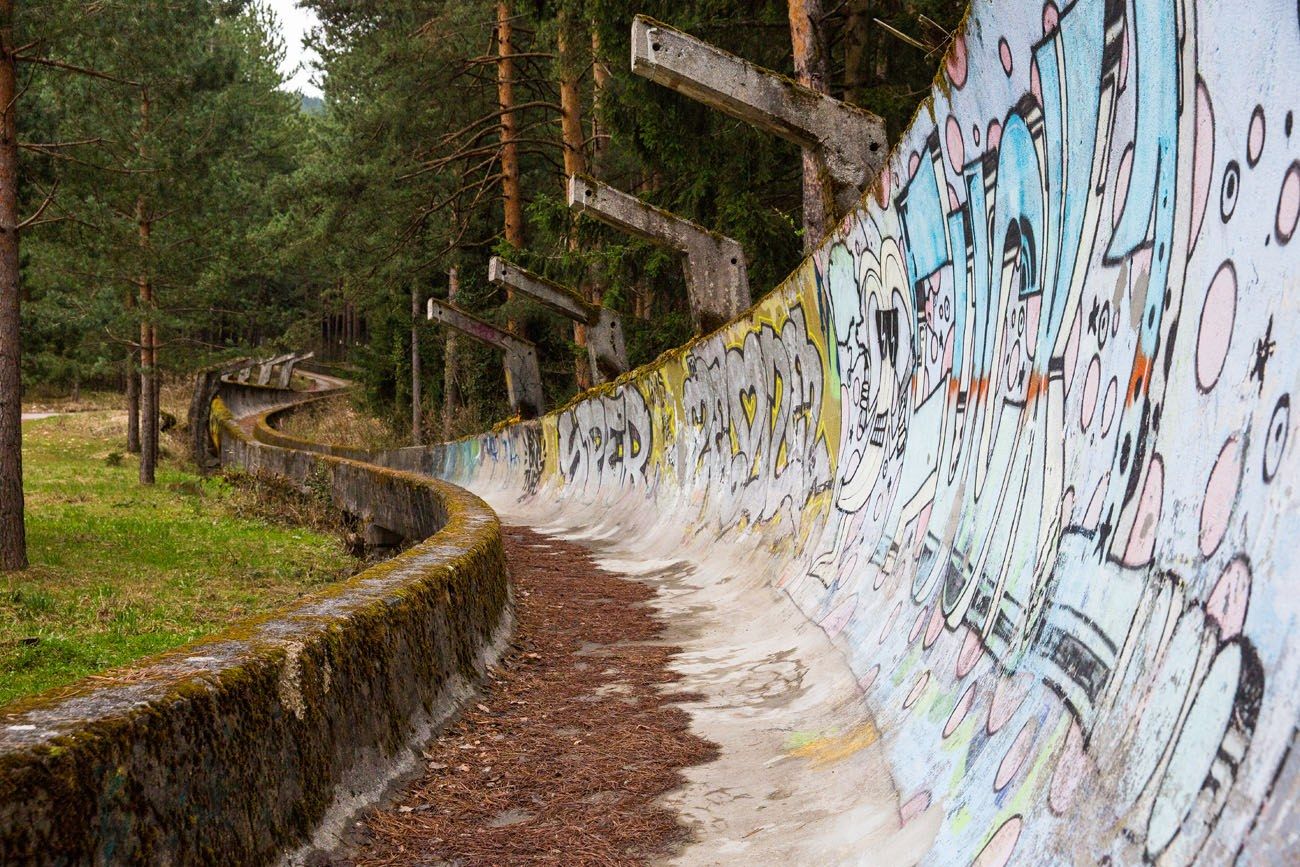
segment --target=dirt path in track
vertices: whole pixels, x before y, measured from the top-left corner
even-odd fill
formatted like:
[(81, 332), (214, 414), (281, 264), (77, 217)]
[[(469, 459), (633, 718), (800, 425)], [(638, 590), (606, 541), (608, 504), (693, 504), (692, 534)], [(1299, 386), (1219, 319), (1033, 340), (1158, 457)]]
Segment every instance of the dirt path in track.
[(665, 627), (647, 602), (656, 592), (648, 586), (598, 569), (585, 549), (516, 527), (504, 527), (503, 533), (516, 593), (516, 634), (510, 651), (465, 714), (424, 750), (427, 771), (386, 806), (365, 816), (353, 833), (349, 848), (326, 863), (345, 865), (494, 865), (521, 864), (607, 865), (639, 864), (671, 854), (687, 837), (676, 815), (657, 804), (658, 796), (681, 785), (680, 769), (712, 760), (717, 749), (688, 731), (689, 717), (674, 703), (686, 697), (672, 694), (668, 662), (677, 650), (657, 643)]

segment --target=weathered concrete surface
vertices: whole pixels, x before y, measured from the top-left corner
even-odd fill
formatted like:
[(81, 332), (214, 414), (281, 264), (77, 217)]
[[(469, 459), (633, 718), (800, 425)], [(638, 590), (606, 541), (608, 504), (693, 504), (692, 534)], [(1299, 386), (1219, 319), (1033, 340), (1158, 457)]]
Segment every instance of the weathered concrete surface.
[(505, 376), (509, 402), (516, 415), (523, 419), (534, 419), (544, 411), (544, 400), (538, 360), (534, 344), (512, 333), (471, 315), (448, 303), (430, 297), (427, 309), (428, 318), (502, 351)]
[(559, 314), (582, 324), (594, 324), (599, 314), (599, 306), (587, 302), (574, 290), (508, 262), (494, 255), (489, 261), (488, 278), (490, 282), (517, 290), (538, 303)]
[(646, 16), (637, 16), (631, 30), (631, 62), (633, 71), (757, 127), (815, 151), (834, 191), (834, 212), (841, 215), (852, 209), (884, 164), (887, 153), (884, 120), (869, 111), (826, 96)]
[[(246, 357), (200, 370), (194, 376), (194, 384), (187, 416), (187, 423), (191, 458), (202, 473), (217, 468), (219, 461), (216, 443), (211, 430), (211, 408), (224, 380), (228, 380), (250, 366), (252, 362)], [(228, 389), (243, 391), (243, 386), (231, 382)]]
[[(285, 364), (295, 357), (293, 353), (286, 353), (274, 357), (261, 363), (258, 369), (258, 373), (256, 384), (260, 386), (266, 386), (270, 385), (270, 381), (275, 367)], [(288, 386), (280, 386), (282, 389)]]
[[(1299, 298), (1300, 134), (1295, 129), (1300, 58), (1300, 13), (1290, 0), (1227, 4), (1196, 0), (1080, 0), (1068, 5), (980, 1), (953, 45), (930, 101), (890, 156), (877, 186), (815, 254), (746, 316), (644, 369), (535, 422), (428, 450), (383, 456), (466, 484), (518, 518), (582, 527), (582, 538), (617, 544), (621, 563), (686, 560), (696, 581), (730, 584), (710, 598), (739, 623), (762, 622), (762, 643), (807, 666), (799, 635), (815, 624), (852, 674), (814, 704), (847, 731), (869, 718), (881, 739), (822, 766), (827, 795), (804, 799), (808, 823), (783, 829), (807, 863), (906, 862), (838, 817), (835, 775), (846, 774), (864, 791), (888, 775), (885, 817), (927, 864), (1084, 863), (1289, 863), (1300, 843), (1300, 751), (1293, 749), (1300, 717), (1300, 600), (1293, 540), (1300, 532), (1295, 388), (1300, 385)], [(755, 678), (728, 683), (734, 706), (698, 710), (702, 735), (724, 743), (724, 761), (742, 762), (775, 793), (791, 769), (726, 731), (765, 693), (762, 661), (725, 653), (700, 658), (729, 672), (751, 664)], [(720, 772), (683, 802), (712, 835), (685, 859), (709, 860), (710, 845), (743, 854), (766, 802), (728, 793)], [(719, 801), (750, 820), (708, 820)], [(802, 704), (769, 727), (798, 730)], [(775, 850), (750, 850), (752, 863), (780, 861)]]
[(310, 360), (315, 357), (315, 352), (306, 352), (304, 353), (297, 353), (282, 364), (277, 383), (279, 388), (284, 389), (290, 388), (294, 371), (297, 366), (302, 363)]
[(569, 178), (567, 189), (568, 205), (576, 212), (588, 214), (606, 224), (681, 254), (691, 310), (697, 332), (705, 334), (744, 311), (751, 303), (745, 254), (739, 242), (706, 229), (688, 220), (641, 201), (633, 196), (587, 176), (575, 175)]
[(687, 786), (665, 798), (666, 805), (678, 812), (695, 839), (671, 862), (679, 865), (760, 864), (764, 865), (853, 863), (870, 853), (869, 863), (903, 865), (915, 862), (933, 840), (942, 816), (937, 810), (899, 829), (898, 803), (872, 716), (861, 703), (855, 677), (824, 632), (805, 618), (763, 577), (769, 561), (764, 551), (720, 550), (702, 539), (683, 546), (674, 534), (634, 536), (610, 530), (637, 520), (624, 505), (608, 520), (568, 513), (549, 519), (530, 507), (522, 510), (507, 497), (497, 502), (504, 522), (525, 517), (542, 531), (592, 548), (602, 568), (641, 579), (660, 591), (653, 603), (673, 625), (663, 643), (684, 649), (672, 667), (683, 676), (672, 689), (703, 696), (682, 706), (692, 715), (692, 731), (719, 745), (722, 755), (716, 762), (686, 769)]
[[(464, 703), (510, 632), (509, 590), (498, 519), (478, 498), (445, 482), (254, 442), (218, 402), (222, 458), (251, 470), (278, 473), (329, 491), (339, 507), (404, 540), (425, 540), (394, 558), (273, 614), (248, 620), (221, 634), (45, 695), (5, 706), (0, 713), (0, 864), (251, 864), (272, 862), (315, 840), (329, 846), (350, 814), (377, 798), (395, 777), (414, 768), (421, 745)], [(225, 384), (243, 405), (274, 399), (275, 389)], [(298, 396), (280, 392), (280, 403)]]
[[(299, 392), (284, 390), (271, 386), (261, 386), (245, 382), (224, 380), (217, 383), (217, 393), (229, 414), (236, 418), (247, 418), (276, 407), (286, 406), (312, 400), (320, 397), (320, 392)], [(212, 418), (209, 413), (209, 425)]]
[(586, 301), (574, 290), (494, 256), (489, 260), (489, 281), (512, 288), (556, 313), (586, 326), (586, 346), (594, 383), (612, 381), (628, 369), (627, 355), (621, 319), (615, 311)]

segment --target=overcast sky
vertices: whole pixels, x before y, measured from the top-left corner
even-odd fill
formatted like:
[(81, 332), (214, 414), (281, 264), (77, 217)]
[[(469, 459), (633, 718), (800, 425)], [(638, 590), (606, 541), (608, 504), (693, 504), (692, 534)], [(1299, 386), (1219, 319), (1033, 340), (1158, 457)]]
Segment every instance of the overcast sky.
[(314, 71), (312, 66), (317, 57), (303, 48), (303, 39), (309, 29), (318, 22), (313, 11), (298, 8), (296, 0), (268, 0), (278, 19), (285, 42), (286, 61), (282, 71), (290, 80), (286, 88), (314, 96), (320, 96), (322, 91), (311, 81)]

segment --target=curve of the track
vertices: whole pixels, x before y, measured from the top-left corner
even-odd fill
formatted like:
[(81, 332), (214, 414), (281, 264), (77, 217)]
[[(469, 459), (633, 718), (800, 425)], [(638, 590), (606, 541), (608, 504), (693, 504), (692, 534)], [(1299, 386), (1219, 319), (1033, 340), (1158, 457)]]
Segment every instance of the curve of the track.
[(664, 607), (680, 624), (687, 684), (708, 697), (690, 708), (701, 733), (724, 751), (676, 800), (700, 837), (683, 862), (826, 863), (1270, 863), (1295, 853), (1300, 757), (1294, 749), (1300, 695), (1295, 539), (1300, 532), (1294, 392), (1300, 353), (1288, 336), (1300, 320), (1300, 131), (1295, 130), (1300, 60), (1300, 11), (1292, 0), (1077, 0), (1073, 3), (981, 2), (948, 53), (934, 91), (863, 203), (796, 272), (745, 316), (676, 354), (541, 420), (427, 451), (420, 464), (485, 496), (508, 518), (585, 541), (616, 569), (662, 583)]

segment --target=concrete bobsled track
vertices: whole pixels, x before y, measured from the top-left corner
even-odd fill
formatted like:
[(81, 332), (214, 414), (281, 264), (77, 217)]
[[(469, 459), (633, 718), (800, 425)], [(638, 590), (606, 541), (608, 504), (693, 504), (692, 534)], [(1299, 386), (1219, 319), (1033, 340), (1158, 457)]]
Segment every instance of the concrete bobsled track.
[(421, 453), (389, 454), (469, 487), (510, 518), (584, 537), (622, 570), (660, 578), (668, 611), (682, 618), (685, 682), (706, 694), (692, 709), (702, 733), (723, 745), (719, 764), (695, 769), (679, 801), (702, 841), (684, 860), (813, 863), (1280, 863), (1296, 857), (1300, 763), (1295, 746), (1300, 695), (1300, 576), (1296, 390), (1300, 351), (1287, 337), (1300, 321), (1300, 129), (1300, 13), (1294, 0), (1078, 0), (1071, 4), (977, 0), (924, 108), (861, 205), (791, 277), (739, 320), (553, 415)]

